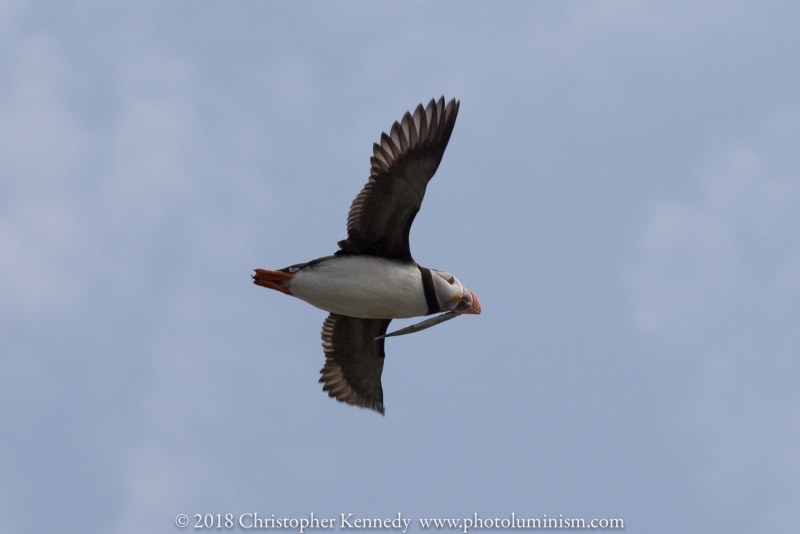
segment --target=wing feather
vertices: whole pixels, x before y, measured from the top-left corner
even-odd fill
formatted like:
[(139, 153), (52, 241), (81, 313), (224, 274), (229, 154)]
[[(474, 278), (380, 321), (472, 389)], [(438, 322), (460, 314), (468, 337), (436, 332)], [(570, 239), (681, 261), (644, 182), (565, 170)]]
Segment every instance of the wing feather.
[(369, 181), (352, 203), (347, 222), (348, 238), (339, 242), (340, 251), (336, 254), (351, 253), (367, 254), (408, 261), (412, 261), (408, 239), (411, 226), (423, 200), (427, 184), (438, 168), (450, 138), (458, 114), (459, 102), (454, 99), (446, 104), (442, 96), (438, 101), (432, 100), (423, 108), (422, 104), (418, 105), (413, 114), (407, 112), (400, 121), (393, 124), (388, 134), (382, 132), (379, 143), (373, 144), (373, 153)]
[(387, 319), (360, 319), (332, 313), (325, 320), (322, 330), (322, 345), (326, 360), (321, 372), (320, 382), (329, 396), (345, 403), (375, 410), (383, 414), (384, 410), (381, 377), (385, 356), (383, 339), (375, 340), (376, 337), (384, 335), (391, 320)]

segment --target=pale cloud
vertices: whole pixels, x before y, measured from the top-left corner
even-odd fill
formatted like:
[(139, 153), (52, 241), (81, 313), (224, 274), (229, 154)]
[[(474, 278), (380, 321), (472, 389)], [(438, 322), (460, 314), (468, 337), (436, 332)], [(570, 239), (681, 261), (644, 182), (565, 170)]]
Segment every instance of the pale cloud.
[(288, 57), (279, 68), (278, 76), (279, 92), (283, 102), (287, 106), (295, 106), (302, 105), (306, 106), (317, 98), (316, 91), (317, 88), (313, 81), (307, 61), (297, 58)]
[(82, 205), (77, 196), (79, 176), (90, 154), (92, 138), (71, 108), (66, 97), (71, 78), (69, 65), (60, 55), (51, 39), (41, 36), (23, 42), (14, 50), (7, 74), (11, 82), (0, 109), (0, 173), (3, 177), (0, 205), (0, 271), (4, 273), (0, 280), (0, 313), (21, 315), (48, 310), (53, 311), (76, 301), (81, 293), (80, 252), (85, 246), (80, 230)]
[[(0, 313), (19, 316), (48, 310), (52, 313), (78, 302), (89, 277), (112, 276), (114, 270), (121, 281), (144, 245), (154, 238), (152, 232), (167, 216), (186, 203), (196, 190), (191, 162), (203, 161), (192, 104), (190, 68), (179, 61), (159, 55), (142, 56), (122, 65), (118, 76), (119, 111), (109, 126), (90, 128), (67, 97), (77, 77), (51, 37), (42, 36), (22, 42), (15, 50), (7, 74), (11, 81), (0, 112), (0, 172), (4, 177), (0, 202), (0, 268), (4, 274), (0, 281)], [(89, 169), (90, 158), (102, 164)]]
[(81, 240), (77, 230), (76, 206), (66, 201), (59, 202), (45, 200), (16, 206), (4, 212), (0, 218), (0, 270), (3, 274), (0, 280), (0, 313), (7, 316), (24, 317), (39, 313), (51, 313), (59, 311), (78, 301), (82, 293), (82, 281), (76, 272), (76, 267), (72, 260)]
[(73, 81), (69, 67), (50, 38), (42, 36), (20, 43), (14, 52), (7, 74), (12, 81), (0, 114), (0, 163), (2, 170), (16, 193), (28, 192), (40, 196), (63, 192), (63, 187), (68, 187), (86, 160), (91, 140), (88, 133), (70, 107), (66, 96), (69, 84)]
[[(104, 73), (117, 81), (118, 110), (104, 123), (91, 122), (69, 101), (70, 90), (80, 79), (52, 37), (41, 36), (19, 43), (11, 54), (12, 60), (1, 72), (10, 80), (0, 100), (0, 262), (0, 318), (46, 324), (47, 314), (64, 314), (82, 305), (97, 306), (98, 301), (85, 302), (87, 292), (113, 280), (117, 296), (140, 287), (147, 275), (148, 249), (160, 240), (168, 220), (198, 196), (196, 167), (206, 160), (194, 110), (191, 67), (167, 55), (145, 54), (121, 63), (117, 72)], [(142, 395), (141, 409), (129, 423), (145, 428), (139, 439), (122, 447), (123, 479), (119, 482), (125, 505), (118, 531), (139, 532), (163, 527), (163, 517), (173, 515), (177, 499), (191, 497), (186, 488), (195, 487), (194, 468), (203, 461), (175, 447), (165, 447), (160, 444), (187, 415), (199, 409), (208, 412), (211, 407), (202, 403), (187, 404), (187, 394), (197, 380), (185, 369), (197, 369), (202, 347), (154, 343), (137, 356), (156, 365), (146, 369), (155, 387)], [(53, 353), (28, 353), (5, 362), (7, 370), (19, 376), (24, 371), (28, 383), (46, 384), (41, 388), (50, 393), (59, 381), (52, 364)], [(162, 299), (176, 310), (178, 321), (196, 321), (203, 312), (203, 301), (191, 293)], [(13, 398), (24, 398), (24, 388), (12, 382)], [(29, 404), (28, 421), (43, 398), (53, 399), (39, 392), (37, 405)]]
[(669, 3), (626, 1), (579, 3), (568, 4), (564, 10), (558, 12), (560, 19), (556, 25), (536, 11), (527, 19), (525, 31), (509, 33), (511, 48), (524, 47), (530, 49), (541, 64), (552, 67), (580, 71), (591, 80), (599, 81), (604, 78), (608, 65), (619, 62), (620, 57), (633, 57), (651, 55), (661, 49), (688, 46), (698, 34), (740, 26), (752, 16), (744, 3), (718, 1), (681, 5)]
[[(197, 420), (219, 416), (215, 411), (215, 391), (219, 386), (208, 379), (214, 375), (206, 365), (205, 350), (196, 340), (173, 340), (152, 348), (153, 360), (152, 379), (148, 393), (140, 405), (136, 420), (143, 430), (134, 442), (127, 445), (123, 478), (121, 482), (124, 504), (115, 533), (161, 531), (164, 520), (172, 520), (179, 511), (192, 512), (187, 504), (195, 501), (199, 495), (192, 488), (202, 487), (207, 483), (208, 467), (214, 464), (212, 459), (204, 456), (203, 450), (185, 446), (185, 442), (192, 439), (195, 429), (193, 425)], [(192, 392), (203, 391), (200, 397)]]
[(680, 5), (654, 2), (620, 1), (589, 3), (575, 3), (567, 10), (565, 38), (584, 47), (591, 46), (592, 41), (625, 41), (630, 43), (630, 39), (636, 37), (656, 43), (667, 44), (669, 40), (684, 37), (694, 31), (708, 31), (710, 27), (718, 27), (742, 22), (748, 7), (737, 1), (717, 1)]
[[(387, 25), (388, 38), (371, 40), (364, 48), (359, 74), (355, 79), (359, 86), (377, 86), (382, 95), (396, 97), (400, 101), (408, 97), (398, 90), (405, 86), (396, 81), (406, 79), (411, 72), (420, 87), (454, 88), (465, 102), (485, 87), (487, 77), (500, 76), (507, 84), (518, 83), (518, 78), (549, 79), (553, 74), (568, 76), (568, 82), (601, 86), (616, 77), (621, 58), (637, 60), (677, 48), (695, 46), (701, 36), (743, 27), (756, 16), (745, 3), (716, 1), (681, 5), (659, 2), (612, 1), (608, 2), (572, 2), (555, 9), (529, 4), (504, 21), (508, 29), (495, 36), (491, 47), (483, 46), (480, 37), (485, 30), (484, 16), (473, 14), (485, 12), (485, 18), (503, 20), (505, 11), (486, 5), (474, 6), (474, 10), (452, 13), (452, 24), (443, 25), (439, 20), (428, 17), (416, 18), (396, 28)], [(423, 11), (426, 5), (420, 2), (419, 7)]]
[[(46, 311), (55, 312), (79, 302), (89, 276), (111, 276), (115, 268), (121, 281), (144, 245), (155, 238), (152, 232), (170, 214), (190, 200), (197, 190), (192, 165), (204, 158), (192, 106), (191, 69), (179, 61), (163, 56), (145, 55), (122, 65), (119, 76), (120, 109), (110, 126), (110, 133), (90, 128), (70, 102), (68, 94), (77, 77), (51, 37), (40, 36), (18, 44), (6, 73), (11, 82), (0, 109), (0, 173), (4, 176), (0, 206), (0, 268), (4, 274), (0, 281), (0, 314), (21, 316)], [(91, 158), (105, 162), (104, 166), (87, 169)]]
[[(764, 152), (751, 144), (734, 144), (717, 156), (700, 172), (702, 185), (698, 200), (684, 202), (663, 200), (655, 206), (642, 242), (643, 258), (634, 278), (636, 321), (641, 328), (651, 332), (670, 327), (689, 324), (701, 317), (733, 302), (752, 291), (780, 291), (782, 286), (795, 285), (800, 243), (786, 232), (793, 224), (800, 209), (800, 168), (795, 167), (789, 174), (774, 169)], [(764, 268), (757, 268), (752, 264), (765, 260)]]
[(794, 505), (800, 495), (800, 465), (796, 452), (800, 444), (800, 405), (793, 390), (787, 392), (779, 384), (784, 381), (779, 375), (765, 382), (763, 378), (753, 380), (758, 364), (747, 360), (760, 360), (761, 365), (772, 371), (792, 373), (792, 365), (776, 364), (776, 360), (792, 359), (796, 356), (790, 350), (779, 354), (748, 354), (730, 349), (699, 357), (702, 363), (692, 381), (693, 391), (688, 397), (679, 425), (685, 429), (691, 429), (690, 436), (682, 436), (678, 448), (691, 453), (698, 467), (690, 490), (704, 496), (716, 510), (745, 510), (757, 502), (761, 503), (759, 524), (765, 531), (777, 531), (788, 520), (799, 521), (800, 514)]
[(192, 97), (189, 93), (191, 73), (186, 65), (167, 57), (149, 56), (135, 61), (121, 72), (119, 86), (122, 102), (108, 147), (110, 156), (109, 167), (103, 181), (101, 201), (105, 217), (110, 221), (134, 231), (152, 227), (191, 195), (193, 187), (191, 160), (199, 152), (196, 122), (192, 108)]
[(191, 489), (202, 486), (196, 474), (201, 471), (195, 466), (202, 464), (185, 451), (170, 453), (155, 443), (150, 443), (131, 452), (128, 456), (125, 474), (126, 508), (120, 515), (114, 532), (119, 534), (164, 531), (164, 523), (173, 521), (177, 511), (186, 510), (188, 515), (192, 509), (182, 505), (196, 498), (196, 492)]
[[(634, 277), (634, 319), (652, 353), (664, 355), (661, 365), (679, 368), (681, 378), (670, 393), (670, 414), (663, 423), (676, 451), (694, 466), (687, 491), (702, 495), (713, 509), (745, 510), (756, 502), (765, 503), (759, 525), (768, 530), (780, 529), (778, 525), (800, 520), (799, 512), (786, 515), (800, 494), (800, 466), (795, 452), (800, 446), (800, 407), (793, 384), (800, 339), (796, 334), (800, 296), (800, 240), (797, 236), (800, 212), (800, 118), (790, 107), (777, 114), (781, 121), (767, 120), (750, 142), (729, 144), (699, 170), (697, 197), (689, 201), (664, 200), (656, 204), (642, 237), (640, 262)], [(734, 523), (751, 520), (733, 515), (728, 518)]]
[(0, 52), (2, 52), (5, 43), (11, 36), (17, 14), (23, 3), (21, 0), (0, 0)]

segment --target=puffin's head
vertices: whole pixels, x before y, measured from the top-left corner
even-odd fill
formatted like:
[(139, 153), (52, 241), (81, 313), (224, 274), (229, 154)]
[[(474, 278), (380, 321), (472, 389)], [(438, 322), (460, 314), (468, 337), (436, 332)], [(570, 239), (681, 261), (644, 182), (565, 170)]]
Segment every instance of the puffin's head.
[(457, 313), (472, 314), (481, 314), (481, 303), (477, 296), (462, 285), (460, 281), (451, 274), (446, 272), (431, 269), (434, 286), (439, 303), (442, 311), (453, 311)]

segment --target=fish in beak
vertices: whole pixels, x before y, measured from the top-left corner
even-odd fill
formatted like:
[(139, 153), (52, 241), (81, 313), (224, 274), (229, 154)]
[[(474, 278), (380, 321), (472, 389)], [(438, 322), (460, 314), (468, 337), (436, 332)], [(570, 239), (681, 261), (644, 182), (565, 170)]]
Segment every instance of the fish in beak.
[(457, 299), (458, 304), (454, 310), (450, 312), (444, 313), (421, 322), (401, 329), (391, 333), (376, 337), (375, 340), (384, 339), (384, 338), (414, 333), (431, 327), (437, 325), (465, 314), (481, 314), (481, 303), (477, 296), (468, 289), (466, 294)]

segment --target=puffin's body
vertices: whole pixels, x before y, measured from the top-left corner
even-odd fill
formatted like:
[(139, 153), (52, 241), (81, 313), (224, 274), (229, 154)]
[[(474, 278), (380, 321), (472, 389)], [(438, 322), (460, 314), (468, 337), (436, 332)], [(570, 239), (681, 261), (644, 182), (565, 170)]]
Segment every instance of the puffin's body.
[(437, 169), (455, 124), (459, 103), (453, 99), (446, 105), (441, 97), (438, 102), (432, 100), (425, 109), (419, 104), (413, 115), (407, 112), (400, 123), (395, 122), (389, 135), (382, 134), (380, 144), (374, 144), (369, 181), (352, 203), (347, 223), (348, 239), (339, 242), (340, 250), (333, 255), (276, 271), (256, 269), (253, 283), (294, 296), (330, 313), (323, 326), (322, 339), (326, 362), (321, 372), (323, 389), (338, 400), (384, 413), (383, 396), (380, 380), (383, 365), (386, 331), (391, 320), (448, 312), (435, 318), (388, 335), (407, 333), (428, 327), (461, 314), (480, 314), (480, 301), (451, 274), (420, 267), (410, 255), (408, 238), (412, 222), (421, 205), (427, 184)]
[(334, 313), (360, 318), (385, 319), (406, 318), (427, 315), (428, 313), (420, 271), (415, 264), (365, 255), (347, 255), (329, 257), (297, 271), (287, 288), (295, 296), (321, 309)]

